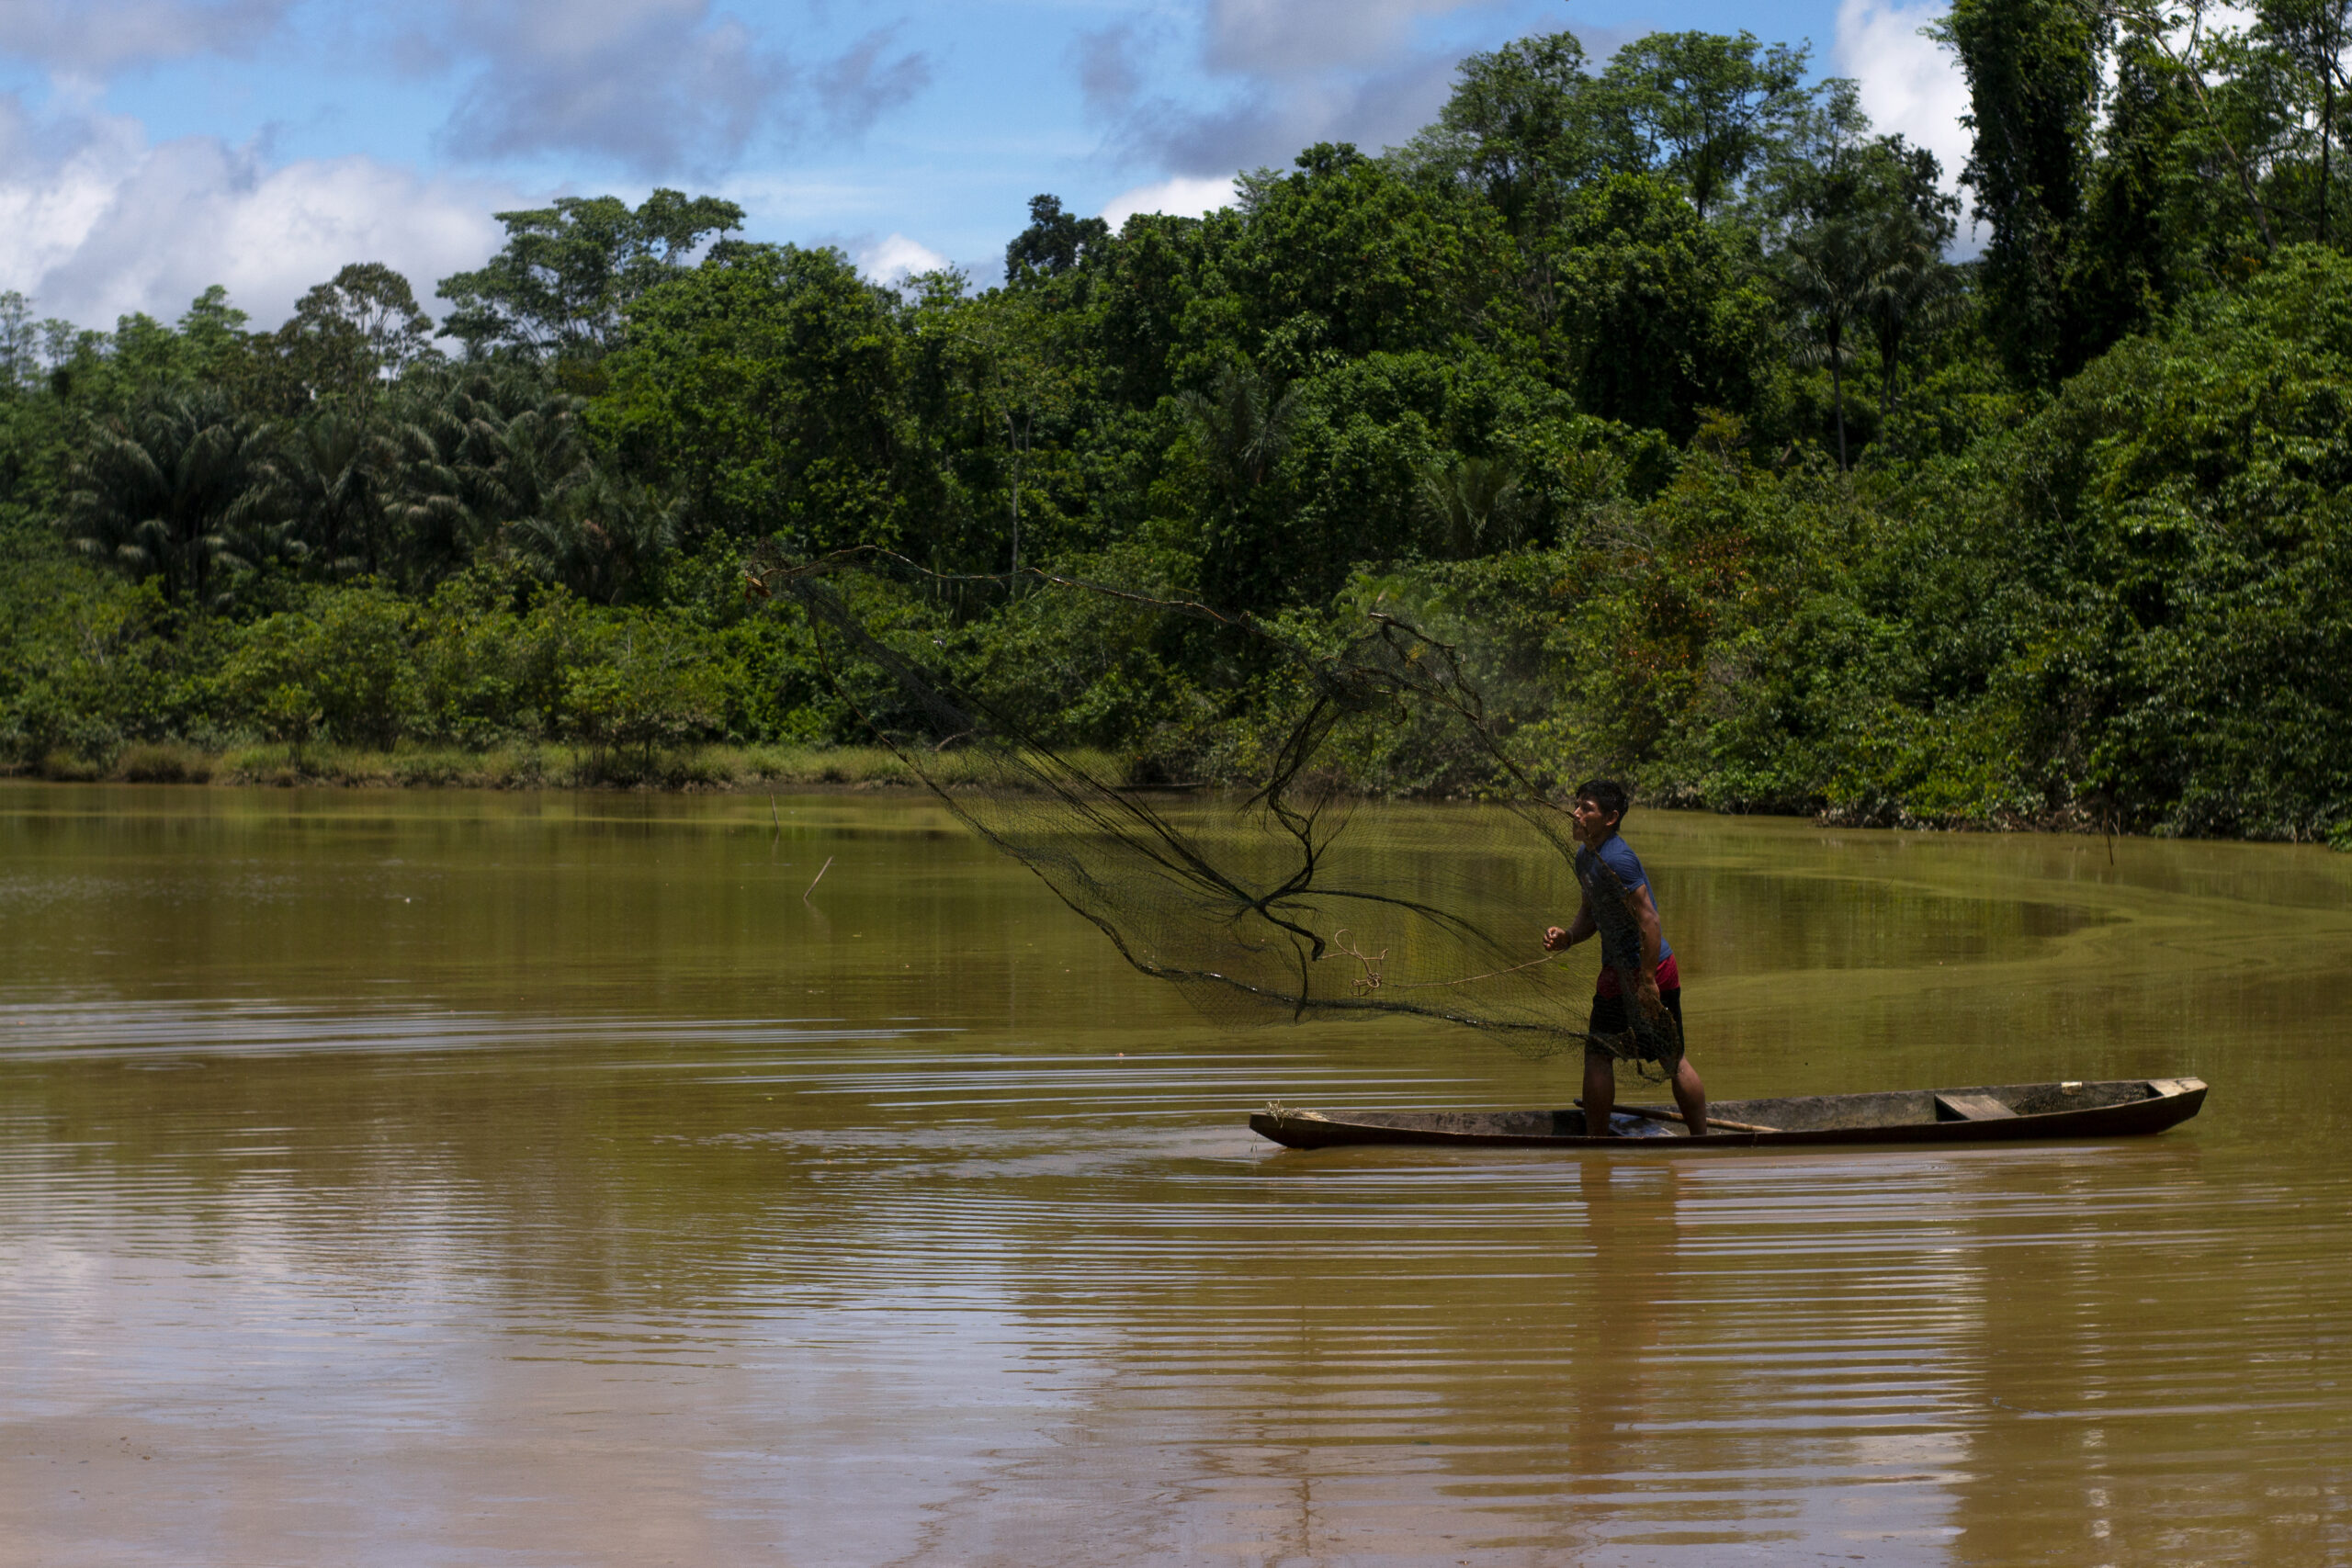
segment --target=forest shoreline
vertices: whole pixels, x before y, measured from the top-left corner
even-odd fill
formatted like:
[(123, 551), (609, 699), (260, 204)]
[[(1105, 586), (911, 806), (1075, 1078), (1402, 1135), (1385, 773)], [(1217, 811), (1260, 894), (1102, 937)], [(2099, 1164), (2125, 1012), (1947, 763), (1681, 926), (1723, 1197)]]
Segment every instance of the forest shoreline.
[(422, 746), (380, 750), (314, 744), (295, 751), (283, 743), (212, 749), (181, 742), (130, 745), (106, 761), (54, 751), (36, 765), (0, 769), (0, 778), (63, 784), (165, 784), (258, 787), (538, 789), (753, 794), (773, 789), (858, 791), (889, 787), (920, 787), (920, 781), (885, 748), (692, 745), (657, 750), (650, 756), (558, 743), (518, 743), (481, 750)]
[[(1946, 29), (1981, 123), (2037, 128), (1979, 143), (1959, 173), (1984, 250), (1953, 262), (1962, 205), (1934, 154), (1871, 128), (1849, 81), (1808, 78), (1802, 49), (1690, 32), (1633, 39), (1598, 70), (1572, 33), (1539, 34), (1464, 60), (1437, 120), (1385, 152), (1318, 142), (1206, 216), (1083, 217), (1037, 195), (996, 279), (954, 269), (877, 282), (838, 248), (744, 240), (735, 203), (667, 189), (493, 214), (508, 239), (484, 268), (439, 279), (439, 320), (390, 266), (355, 260), (262, 331), (215, 286), (172, 325), (141, 314), (86, 330), (0, 291), (0, 761), (59, 779), (734, 790), (987, 780), (931, 727), (940, 695), (1048, 749), (1091, 748), (1109, 784), (1246, 784), (1311, 739), (1320, 777), (1365, 798), (1475, 799), (1498, 787), (1492, 749), (1332, 694), (1398, 637), (1440, 650), (1482, 726), (1551, 791), (1590, 774), (1625, 779), (1645, 803), (1870, 826), (2051, 829), (2352, 844), (2352, 158), (2337, 157), (2339, 49), (2267, 12), (2209, 39), (2194, 62), (2084, 28), (2056, 0), (1959, 0)], [(831, 596), (813, 616), (774, 592), (820, 570)], [(2255, 164), (2218, 169), (2208, 139), (2225, 126)], [(915, 767), (860, 760), (878, 741)]]
[[(928, 787), (885, 747), (690, 746), (657, 750), (650, 760), (559, 743), (512, 744), (481, 750), (419, 746), (385, 750), (311, 745), (298, 761), (282, 744), (209, 749), (179, 743), (130, 746), (105, 764), (67, 754), (52, 754), (35, 766), (0, 766), (0, 781), (68, 784), (164, 785), (252, 788), (548, 790), (585, 794), (858, 794)], [(1733, 815), (1786, 816), (1840, 829), (1985, 834), (2052, 833), (2125, 839), (2202, 837), (2134, 832), (2080, 811), (1983, 818), (1868, 818), (1832, 807), (1809, 810), (1747, 811), (1718, 806), (1683, 793), (1654, 802), (1657, 807)], [(1145, 759), (1090, 754), (1087, 763), (1127, 788), (1156, 795), (1195, 794), (1204, 784), (1136, 780)], [(2212, 838), (2212, 841), (2301, 843), (2352, 853), (2352, 833), (2338, 832), (2324, 840)], [(1420, 803), (1460, 800), (1458, 795), (1356, 796)], [(941, 780), (952, 791), (960, 786), (951, 764)]]

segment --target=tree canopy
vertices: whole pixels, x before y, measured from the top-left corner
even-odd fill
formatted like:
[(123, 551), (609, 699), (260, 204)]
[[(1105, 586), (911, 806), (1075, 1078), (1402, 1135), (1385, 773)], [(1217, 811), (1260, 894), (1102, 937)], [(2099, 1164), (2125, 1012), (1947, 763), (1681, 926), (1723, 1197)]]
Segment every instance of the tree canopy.
[[(695, 742), (851, 743), (888, 688), (742, 593), (744, 560), (871, 547), (934, 573), (857, 612), (1146, 779), (1224, 777), (1258, 744), (1272, 688), (1243, 649), (1197, 628), (1140, 638), (1022, 588), (1035, 568), (1249, 612), (1310, 643), (1386, 604), (1459, 630), (1463, 659), (1510, 695), (1517, 744), (1562, 771), (1623, 770), (1657, 798), (1873, 821), (2065, 824), (2352, 840), (2343, 396), (2352, 331), (2342, 155), (2346, 0), (2272, 0), (2184, 31), (2155, 8), (1959, 0), (1939, 28), (1970, 88), (1973, 151), (1961, 170), (1869, 125), (1852, 84), (1813, 75), (1806, 51), (1742, 34), (1653, 33), (1597, 65), (1572, 33), (1540, 33), (1465, 59), (1434, 123), (1386, 152), (1331, 142), (1239, 176), (1237, 202), (1204, 218), (1085, 218), (1048, 193), (1011, 214), (1001, 279), (944, 271), (885, 285), (829, 247), (747, 242), (734, 203), (670, 189), (502, 213), (503, 248), (426, 299), (384, 265), (355, 261), (264, 330), (214, 288), (170, 324), (138, 315), (87, 330), (0, 295), (0, 760), (117, 757), (138, 741), (382, 747), (559, 739), (644, 769)], [(1475, 795), (1482, 780), (1404, 735), (1354, 758), (1356, 788)], [(1955, 261), (1963, 195), (1983, 254)]]

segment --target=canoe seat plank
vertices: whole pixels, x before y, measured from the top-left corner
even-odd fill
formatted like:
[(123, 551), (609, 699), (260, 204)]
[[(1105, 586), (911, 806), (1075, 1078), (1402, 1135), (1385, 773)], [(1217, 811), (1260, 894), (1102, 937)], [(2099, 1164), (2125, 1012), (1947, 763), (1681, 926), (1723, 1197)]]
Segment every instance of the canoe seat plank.
[(1978, 1093), (1939, 1093), (1934, 1095), (1939, 1120), (1985, 1121), (2013, 1118), (2018, 1113), (2008, 1106), (1988, 1095)]

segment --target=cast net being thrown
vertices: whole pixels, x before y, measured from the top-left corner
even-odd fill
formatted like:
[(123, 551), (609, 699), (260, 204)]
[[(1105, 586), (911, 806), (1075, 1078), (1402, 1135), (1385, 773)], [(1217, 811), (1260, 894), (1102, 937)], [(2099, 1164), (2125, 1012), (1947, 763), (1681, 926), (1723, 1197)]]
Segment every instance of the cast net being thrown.
[[(1614, 874), (1572, 842), (1570, 818), (1512, 750), (1510, 721), (1490, 712), (1460, 647), (1384, 608), (1317, 640), (1170, 596), (1036, 571), (1023, 572), (998, 616), (1017, 616), (993, 660), (969, 658), (940, 617), (909, 611), (975, 589), (1001, 594), (1005, 580), (944, 577), (882, 552), (862, 549), (807, 561), (764, 553), (748, 567), (749, 589), (805, 614), (831, 687), (871, 731), (963, 824), (1035, 873), (1139, 970), (1178, 986), (1199, 1010), (1223, 1024), (1387, 1014), (1483, 1030), (1531, 1058), (1595, 1045), (1652, 1078), (1669, 1077), (1683, 1047), (1671, 1016), (1634, 1004), (1623, 1033), (1588, 1035), (1589, 963), (1563, 964), (1540, 947), (1544, 926), (1570, 923), (1587, 887), (1608, 954), (1639, 954), (1639, 931)], [(1114, 762), (1069, 741), (1072, 713), (1177, 644), (1249, 690), (1251, 720), (1228, 735), (1219, 772), (1239, 786), (1190, 795), (1131, 784)], [(1476, 778), (1487, 804), (1362, 810), (1345, 784), (1382, 756), (1442, 759), (1457, 778)], [(1621, 964), (1624, 994), (1639, 988)]]

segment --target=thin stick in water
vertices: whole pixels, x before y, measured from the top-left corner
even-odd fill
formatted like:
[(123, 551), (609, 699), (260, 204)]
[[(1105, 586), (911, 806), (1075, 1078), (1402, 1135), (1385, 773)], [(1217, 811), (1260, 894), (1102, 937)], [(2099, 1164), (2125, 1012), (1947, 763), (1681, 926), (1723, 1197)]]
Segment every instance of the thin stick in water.
[(804, 902), (808, 900), (809, 896), (833, 862), (833, 857), (829, 856), (803, 895)]

